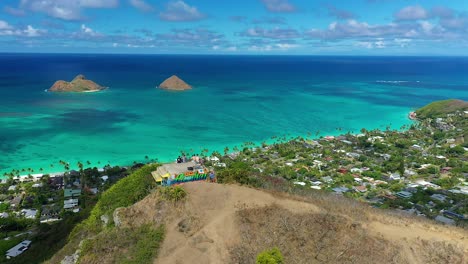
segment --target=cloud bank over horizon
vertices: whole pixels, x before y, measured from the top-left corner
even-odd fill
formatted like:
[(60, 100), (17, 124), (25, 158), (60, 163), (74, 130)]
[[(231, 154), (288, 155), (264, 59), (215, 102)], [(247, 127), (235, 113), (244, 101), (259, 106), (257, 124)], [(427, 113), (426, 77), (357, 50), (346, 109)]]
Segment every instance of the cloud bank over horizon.
[(0, 7), (0, 52), (79, 52), (111, 53), (242, 54), (277, 54), (398, 55), (468, 55), (468, 3), (464, 1), (450, 1), (426, 0), (424, 5), (405, 0), (384, 1), (370, 0), (355, 1), (351, 4), (336, 0), (330, 1), (284, 0), (244, 0), (222, 3), (205, 0), (164, 0), (160, 1), (140, 0), (18, 0), (5, 0)]

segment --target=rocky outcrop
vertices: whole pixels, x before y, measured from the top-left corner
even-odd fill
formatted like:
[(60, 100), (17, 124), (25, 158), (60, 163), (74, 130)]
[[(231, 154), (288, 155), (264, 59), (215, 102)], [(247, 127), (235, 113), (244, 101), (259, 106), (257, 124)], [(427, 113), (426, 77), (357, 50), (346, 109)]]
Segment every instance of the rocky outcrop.
[(101, 86), (94, 82), (85, 78), (85, 76), (81, 74), (77, 76), (70, 82), (65, 81), (61, 80), (55, 82), (54, 85), (47, 91), (54, 92), (95, 92), (100, 91), (106, 89), (106, 87)]
[(192, 86), (188, 84), (177, 76), (175, 75), (172, 76), (159, 85), (159, 88), (170, 90), (183, 91), (192, 89)]

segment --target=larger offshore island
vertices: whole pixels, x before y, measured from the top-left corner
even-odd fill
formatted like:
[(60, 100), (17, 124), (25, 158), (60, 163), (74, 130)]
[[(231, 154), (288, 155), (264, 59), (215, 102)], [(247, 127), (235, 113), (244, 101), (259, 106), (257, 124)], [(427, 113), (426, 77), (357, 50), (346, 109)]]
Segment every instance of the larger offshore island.
[[(275, 185), (315, 192), (325, 191), (352, 198), (379, 208), (392, 208), (405, 213), (433, 219), (443, 224), (466, 226), (468, 217), (467, 197), (468, 193), (468, 102), (457, 100), (447, 100), (430, 104), (409, 114), (415, 121), (412, 125), (401, 130), (363, 130), (358, 134), (346, 134), (316, 138), (277, 138), (275, 143), (258, 145), (247, 143), (232, 150), (226, 148), (224, 152), (204, 153), (195, 169), (202, 169), (205, 181), (213, 181), (213, 177), (207, 177), (208, 172), (215, 174), (217, 183), (235, 183), (257, 187)], [(85, 163), (78, 163), (79, 170), (69, 170), (70, 164), (61, 161), (66, 171), (61, 173), (19, 177), (14, 173), (7, 174), (8, 179), (2, 180), (0, 187), (0, 223), (3, 239), (0, 244), (6, 244), (10, 251), (0, 253), (10, 257), (15, 257), (23, 253), (37, 237), (45, 235), (40, 226), (50, 223), (64, 221), (68, 224), (87, 215), (102, 193), (121, 179), (132, 176), (144, 163), (121, 167), (87, 168)], [(159, 174), (163, 166), (153, 170), (154, 183), (161, 184), (163, 176)], [(70, 83), (89, 83), (83, 76), (79, 76)], [(172, 175), (166, 170), (167, 178), (177, 179), (178, 175)], [(173, 77), (168, 82), (174, 81), (180, 85), (180, 79)], [(14, 250), (17, 245), (24, 251)], [(92, 91), (87, 88), (80, 91)], [(182, 85), (182, 90), (189, 86)]]

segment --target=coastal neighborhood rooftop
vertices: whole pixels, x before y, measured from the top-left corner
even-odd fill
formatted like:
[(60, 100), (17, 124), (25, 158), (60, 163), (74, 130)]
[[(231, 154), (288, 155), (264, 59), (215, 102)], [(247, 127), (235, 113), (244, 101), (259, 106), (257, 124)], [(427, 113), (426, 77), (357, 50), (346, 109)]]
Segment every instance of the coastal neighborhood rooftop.
[(20, 243), (7, 251), (6, 254), (7, 259), (9, 259), (13, 257), (16, 257), (23, 253), (23, 252), (27, 250), (32, 242), (29, 240), (25, 240)]

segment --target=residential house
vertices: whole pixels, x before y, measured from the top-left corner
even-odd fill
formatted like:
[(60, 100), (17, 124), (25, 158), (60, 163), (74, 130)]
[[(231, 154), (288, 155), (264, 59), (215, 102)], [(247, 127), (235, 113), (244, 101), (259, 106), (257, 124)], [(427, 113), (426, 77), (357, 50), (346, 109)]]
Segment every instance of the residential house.
[(81, 189), (74, 189), (66, 188), (64, 191), (64, 196), (65, 200), (67, 198), (72, 198), (79, 197), (81, 194)]
[(79, 200), (77, 199), (67, 199), (69, 200), (64, 200), (64, 209), (72, 209), (78, 206)]
[(333, 181), (332, 177), (328, 176), (320, 178), (325, 182), (328, 183), (332, 183)]
[(15, 257), (21, 254), (27, 250), (32, 242), (28, 240), (27, 240), (22, 241), (22, 242), (10, 249), (6, 252), (6, 258), (9, 259), (13, 257)]
[(405, 191), (401, 191), (397, 193), (396, 192), (396, 196), (397, 196), (404, 199), (408, 199), (412, 197), (412, 193)]
[(401, 175), (398, 173), (392, 173), (391, 175), (390, 173), (389, 179), (392, 180), (401, 180)]
[(23, 197), (21, 194), (13, 198), (10, 202), (10, 207), (14, 208), (15, 209), (19, 208), (19, 206), (20, 206), (23, 199)]
[(365, 186), (357, 186), (353, 187), (354, 190), (358, 192), (363, 193), (367, 192), (367, 187)]
[(25, 218), (30, 219), (35, 219), (38, 211), (37, 209), (22, 209), (21, 212), (24, 216)]
[(442, 194), (432, 194), (434, 195), (429, 196), (433, 199), (437, 200), (441, 202), (445, 202), (445, 201), (447, 198), (447, 196)]
[(332, 189), (335, 193), (342, 194), (349, 191), (349, 189), (345, 187), (337, 187)]

